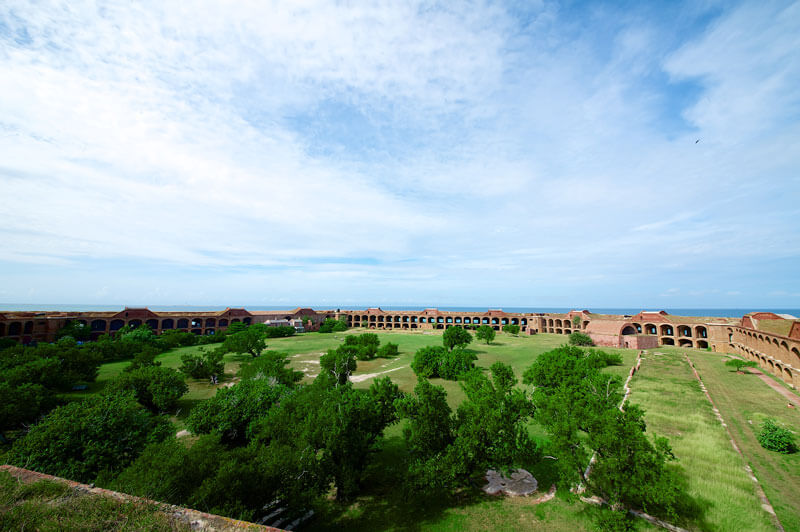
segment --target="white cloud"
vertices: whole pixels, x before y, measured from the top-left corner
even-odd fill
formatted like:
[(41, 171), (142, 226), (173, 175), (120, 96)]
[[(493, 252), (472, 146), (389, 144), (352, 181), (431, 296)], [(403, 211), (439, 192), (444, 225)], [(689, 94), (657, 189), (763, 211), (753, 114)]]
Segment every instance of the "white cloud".
[[(800, 255), (795, 198), (798, 192), (798, 44), (798, 5), (743, 4), (725, 11), (704, 33), (688, 36), (676, 50), (665, 47), (660, 21), (624, 17), (616, 26), (579, 34), (554, 4), (535, 7), (530, 23), (522, 26), (509, 10), (495, 4), (447, 5), (390, 2), (352, 6), (326, 2), (116, 5), (18, 3), (0, 6), (0, 192), (13, 200), (0, 203), (0, 261), (56, 267), (113, 260), (196, 268), (275, 268), (276, 274), (225, 274), (232, 284), (260, 278), (281, 297), (301, 289), (325, 291), (326, 283), (371, 283), (399, 299), (450, 287), (457, 291), (505, 272), (519, 282), (531, 278), (527, 294), (570, 289), (583, 282), (631, 283), (655, 268), (663, 277), (650, 295), (662, 294), (673, 272), (713, 268), (703, 261)], [(674, 82), (700, 82), (700, 98), (683, 111), (683, 129), (668, 124), (682, 108), (662, 100), (673, 88), (652, 82), (664, 69)], [(110, 271), (101, 297), (119, 297)], [(316, 122), (327, 104), (346, 113)], [(355, 135), (354, 116), (364, 119), (363, 137)], [(491, 289), (516, 298), (518, 290), (501, 286)], [(741, 246), (742, 239), (761, 241), (761, 247)], [(165, 288), (157, 297), (177, 297)]]

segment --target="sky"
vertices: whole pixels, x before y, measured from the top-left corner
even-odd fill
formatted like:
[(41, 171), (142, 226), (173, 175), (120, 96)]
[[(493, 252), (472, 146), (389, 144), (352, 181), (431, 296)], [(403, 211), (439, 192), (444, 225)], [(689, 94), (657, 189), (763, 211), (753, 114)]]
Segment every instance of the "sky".
[(800, 308), (800, 2), (397, 2), (252, 1), (220, 2), (62, 2), (5, 0), (0, 5), (0, 304), (239, 305), (556, 307), (711, 308)]

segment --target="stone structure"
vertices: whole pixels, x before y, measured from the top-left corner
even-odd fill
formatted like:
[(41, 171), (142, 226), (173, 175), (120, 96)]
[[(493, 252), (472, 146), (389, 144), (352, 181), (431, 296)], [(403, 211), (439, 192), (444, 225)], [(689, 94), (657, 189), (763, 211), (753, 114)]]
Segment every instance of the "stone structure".
[(53, 341), (59, 329), (73, 321), (77, 321), (89, 327), (91, 339), (95, 341), (101, 334), (113, 334), (124, 326), (137, 327), (146, 323), (157, 335), (169, 330), (175, 330), (205, 335), (225, 330), (231, 323), (240, 322), (247, 324), (256, 323), (265, 323), (269, 325), (291, 325), (303, 324), (306, 330), (317, 330), (326, 317), (334, 317), (334, 311), (317, 311), (307, 308), (298, 308), (286, 311), (248, 311), (243, 308), (229, 308), (219, 311), (153, 311), (147, 308), (126, 308), (120, 311), (58, 312), (50, 311), (34, 312), (0, 311), (0, 337), (8, 337), (26, 344), (35, 341)]
[(245, 323), (296, 324), (298, 319), (310, 331), (315, 331), (326, 318), (344, 319), (349, 327), (388, 330), (429, 330), (456, 327), (474, 328), (486, 324), (497, 330), (508, 324), (519, 325), (524, 334), (548, 333), (566, 335), (579, 331), (588, 334), (597, 345), (638, 349), (650, 349), (660, 346), (672, 346), (703, 349), (738, 354), (755, 361), (766, 371), (778, 377), (792, 387), (800, 387), (800, 319), (763, 312), (751, 313), (739, 318), (673, 316), (663, 311), (642, 311), (634, 315), (603, 315), (584, 310), (574, 310), (567, 313), (516, 313), (495, 309), (479, 312), (442, 311), (432, 308), (416, 311), (387, 311), (375, 307), (362, 310), (317, 310), (301, 308), (285, 311), (249, 311), (240, 307), (208, 312), (186, 311), (152, 311), (147, 308), (126, 308), (117, 312), (15, 312), (0, 311), (0, 336), (26, 343), (34, 341), (53, 341), (58, 330), (74, 319), (90, 328), (92, 340), (105, 333), (112, 334), (126, 325), (134, 327), (147, 323), (158, 335), (167, 330), (178, 330), (202, 334), (213, 334), (238, 321)]

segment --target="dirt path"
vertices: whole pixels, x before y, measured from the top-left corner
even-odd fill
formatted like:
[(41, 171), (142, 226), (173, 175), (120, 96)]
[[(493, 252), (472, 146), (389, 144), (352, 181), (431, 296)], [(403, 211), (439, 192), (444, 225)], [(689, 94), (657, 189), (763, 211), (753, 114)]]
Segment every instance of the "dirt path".
[(769, 376), (765, 374), (760, 370), (755, 368), (747, 368), (749, 372), (758, 375), (758, 377), (770, 387), (777, 392), (794, 405), (800, 407), (800, 396), (793, 393), (782, 386)]

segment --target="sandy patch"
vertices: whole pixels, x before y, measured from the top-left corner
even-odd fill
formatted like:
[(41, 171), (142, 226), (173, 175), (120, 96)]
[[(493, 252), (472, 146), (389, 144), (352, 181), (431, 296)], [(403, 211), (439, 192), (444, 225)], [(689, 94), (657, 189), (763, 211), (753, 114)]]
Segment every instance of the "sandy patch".
[(402, 369), (407, 366), (400, 366), (402, 367), (395, 368), (388, 370), (380, 372), (359, 375), (351, 376), (350, 379), (353, 383), (362, 382), (375, 377), (379, 375)]

